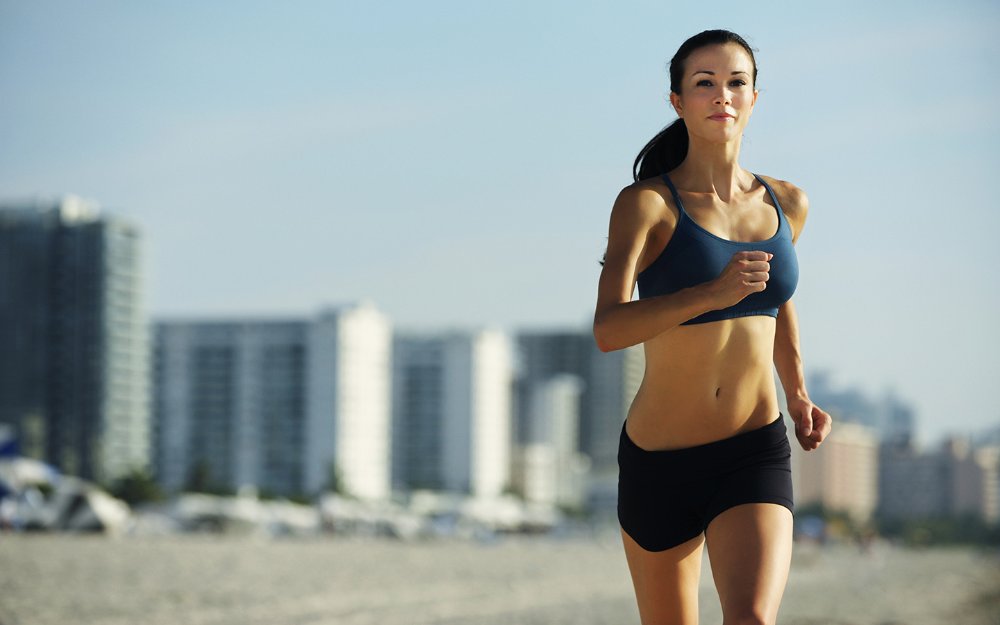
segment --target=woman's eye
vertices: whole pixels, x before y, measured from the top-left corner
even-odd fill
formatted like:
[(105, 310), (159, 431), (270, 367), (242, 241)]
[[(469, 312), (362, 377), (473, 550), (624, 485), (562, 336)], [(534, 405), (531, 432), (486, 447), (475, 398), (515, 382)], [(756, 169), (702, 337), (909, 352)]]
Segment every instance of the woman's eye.
[[(746, 82), (738, 79), (731, 82), (732, 85), (741, 86), (745, 86)], [(711, 81), (707, 80), (708, 79), (703, 79), (697, 83), (697, 87), (703, 84), (711, 85)]]

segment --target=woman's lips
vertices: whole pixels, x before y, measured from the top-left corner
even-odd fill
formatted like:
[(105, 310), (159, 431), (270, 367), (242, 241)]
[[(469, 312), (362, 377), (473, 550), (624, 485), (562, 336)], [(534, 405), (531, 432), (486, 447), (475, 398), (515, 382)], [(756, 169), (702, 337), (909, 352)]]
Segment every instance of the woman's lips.
[(727, 120), (734, 119), (732, 116), (726, 115), (715, 115), (710, 117), (710, 119), (721, 121), (725, 121)]

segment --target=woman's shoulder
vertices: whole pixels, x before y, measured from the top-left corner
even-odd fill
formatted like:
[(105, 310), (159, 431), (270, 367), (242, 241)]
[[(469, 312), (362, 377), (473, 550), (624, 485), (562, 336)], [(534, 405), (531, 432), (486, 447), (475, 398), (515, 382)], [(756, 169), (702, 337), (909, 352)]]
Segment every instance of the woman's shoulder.
[(622, 188), (619, 192), (614, 204), (613, 211), (646, 222), (652, 222), (661, 221), (668, 211), (667, 206), (671, 203), (665, 183), (659, 177), (655, 177), (634, 182)]
[(793, 183), (770, 176), (762, 174), (757, 174), (771, 186), (781, 205), (786, 213), (791, 213), (808, 209), (808, 199), (804, 191)]
[(805, 223), (809, 207), (807, 195), (801, 188), (790, 182), (762, 174), (757, 174), (771, 186), (786, 217), (792, 224), (794, 232), (794, 237), (796, 241)]

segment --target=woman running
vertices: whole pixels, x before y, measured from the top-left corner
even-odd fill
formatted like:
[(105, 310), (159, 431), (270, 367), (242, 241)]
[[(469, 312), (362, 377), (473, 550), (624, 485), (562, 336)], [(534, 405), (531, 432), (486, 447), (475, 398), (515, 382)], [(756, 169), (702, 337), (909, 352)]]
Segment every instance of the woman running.
[[(807, 195), (793, 184), (743, 169), (738, 162), (742, 136), (758, 97), (754, 52), (741, 36), (726, 30), (707, 30), (686, 40), (670, 62), (670, 101), (679, 118), (654, 137), (641, 151), (634, 166), (634, 183), (621, 190), (610, 213), (609, 240), (599, 284), (594, 326), (596, 344), (605, 352), (643, 343), (646, 363), (643, 380), (622, 427), (619, 445), (618, 516), (642, 625), (697, 624), (702, 548), (706, 545), (726, 624), (774, 624), (787, 580), (792, 555), (793, 503), (789, 440), (776, 395), (772, 364), (778, 373), (799, 444), (805, 451), (815, 450), (831, 432), (832, 417), (810, 401), (805, 386), (796, 312), (791, 300), (799, 278), (794, 244), (802, 232), (808, 208)], [(640, 299), (631, 301), (636, 284)]]

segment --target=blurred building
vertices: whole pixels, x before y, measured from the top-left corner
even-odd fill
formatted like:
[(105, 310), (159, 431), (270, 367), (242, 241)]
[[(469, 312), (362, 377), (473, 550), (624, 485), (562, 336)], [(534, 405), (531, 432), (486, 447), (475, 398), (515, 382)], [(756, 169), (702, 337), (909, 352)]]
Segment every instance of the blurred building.
[(155, 324), (154, 361), (155, 392), (154, 413), (156, 478), (167, 491), (205, 488), (231, 490), (253, 487), (272, 494), (307, 495), (333, 488), (364, 499), (387, 499), (390, 491), (390, 423), (391, 327), (388, 318), (367, 302), (354, 305), (325, 310), (311, 320), (295, 319), (160, 321)]
[(515, 489), (528, 501), (575, 507), (585, 506), (585, 488), (591, 462), (585, 451), (589, 446), (588, 424), (592, 422), (590, 395), (590, 358), (594, 350), (594, 340), (590, 330), (521, 330), (517, 336), (517, 375), (515, 399), (515, 449), (512, 469)]
[[(573, 462), (578, 467), (587, 466), (585, 505), (596, 514), (613, 514), (616, 508), (618, 467), (617, 456), (620, 429), (641, 382), (645, 367), (643, 347), (639, 345), (606, 353), (597, 348), (591, 328), (577, 331), (523, 331), (518, 334), (519, 368), (517, 395), (519, 433), (517, 439), (520, 444), (537, 445), (525, 435), (532, 430), (531, 420), (544, 418), (530, 408), (533, 399), (554, 391), (544, 389), (550, 381), (559, 375), (572, 375), (580, 381), (578, 452), (585, 458)], [(537, 477), (547, 461), (540, 460), (548, 453), (535, 446), (535, 451), (521, 456), (535, 470), (533, 475), (527, 465), (518, 468), (526, 486)]]
[(587, 438), (582, 450), (591, 458), (591, 472), (588, 484), (588, 507), (595, 517), (617, 522), (616, 516), (619, 470), (617, 458), (621, 429), (633, 400), (642, 381), (645, 365), (644, 349), (641, 344), (610, 352), (601, 352), (592, 342), (588, 376), (589, 392), (587, 397), (590, 422), (584, 423), (581, 437)]
[(793, 452), (793, 476), (796, 507), (820, 503), (827, 509), (845, 511), (856, 521), (863, 522), (871, 519), (878, 501), (878, 441), (872, 428), (857, 423), (837, 422), (830, 435), (817, 450), (805, 451), (798, 444), (793, 431), (794, 424), (789, 423), (789, 437)]
[(880, 492), (879, 515), (887, 519), (949, 517), (970, 514), (988, 523), (997, 523), (1000, 519), (1000, 484), (998, 480), (998, 462), (1000, 458), (1000, 447), (993, 445), (974, 448), (967, 438), (953, 436), (946, 439), (938, 450), (931, 452), (920, 451), (912, 442), (905, 444), (884, 444), (881, 450)]
[[(580, 421), (584, 424), (589, 422), (587, 411), (589, 404), (586, 399), (589, 393), (589, 363), (594, 341), (589, 332), (564, 330), (526, 330), (517, 333), (515, 416), (514, 440), (519, 443), (527, 442), (526, 435), (530, 428), (530, 416), (528, 408), (532, 387), (555, 376), (572, 374), (581, 384), (580, 392), (584, 398), (579, 402)], [(582, 435), (578, 437), (580, 452), (587, 446)]]
[(583, 382), (579, 377), (569, 374), (557, 374), (546, 379), (530, 384), (526, 390), (527, 400), (525, 408), (527, 430), (516, 448), (514, 465), (515, 487), (526, 501), (582, 509), (586, 503), (586, 480), (590, 465), (589, 457), (578, 451), (580, 413), (579, 408)]
[(589, 362), (589, 373), (587, 377), (590, 387), (588, 398), (590, 404), (588, 408), (592, 417), (584, 430), (585, 443), (584, 450), (593, 460), (595, 470), (599, 472), (617, 472), (617, 456), (620, 430), (644, 376), (645, 360), (643, 346), (638, 345), (605, 353), (592, 346)]
[(12, 426), (23, 454), (48, 462), (65, 473), (106, 484), (133, 469), (146, 469), (149, 462), (148, 326), (145, 313), (143, 244), (140, 230), (130, 221), (102, 212), (96, 203), (70, 195), (58, 199), (0, 203), (0, 354), (0, 423)]
[(810, 397), (814, 402), (832, 415), (838, 424), (847, 422), (858, 423), (871, 427), (879, 441), (901, 443), (906, 443), (916, 438), (916, 413), (914, 407), (904, 402), (892, 389), (885, 389), (877, 399), (871, 399), (857, 387), (835, 388), (831, 381), (832, 375), (829, 370), (810, 371), (806, 379)]
[(454, 492), (479, 497), (499, 496), (511, 488), (510, 477), (513, 350), (509, 338), (498, 330), (482, 330), (474, 332), (451, 332), (436, 334), (400, 333), (394, 338), (393, 354), (393, 488), (402, 491), (422, 489)]
[(891, 444), (906, 444), (917, 439), (916, 420), (916, 411), (913, 406), (904, 402), (892, 390), (886, 390), (877, 404), (877, 419), (875, 423), (879, 433), (878, 437), (883, 442)]

